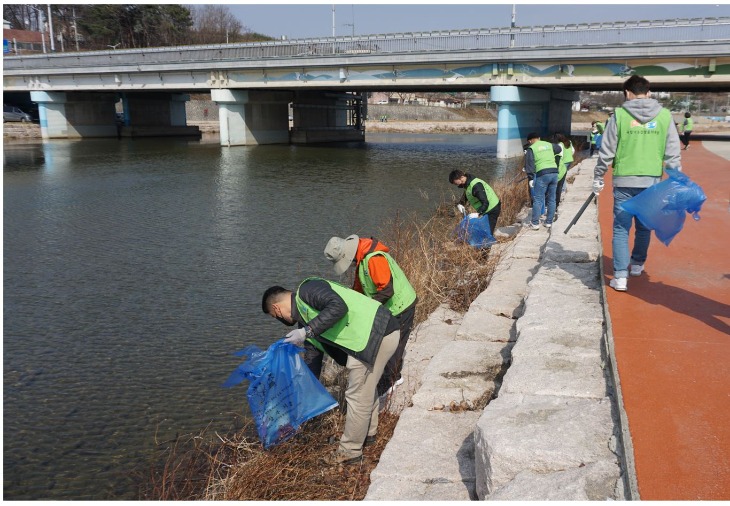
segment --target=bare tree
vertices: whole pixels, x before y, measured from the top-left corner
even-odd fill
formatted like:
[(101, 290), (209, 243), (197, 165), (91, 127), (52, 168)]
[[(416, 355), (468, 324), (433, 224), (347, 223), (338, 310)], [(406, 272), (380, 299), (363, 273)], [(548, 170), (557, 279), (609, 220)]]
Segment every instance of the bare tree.
[(196, 43), (215, 43), (234, 42), (240, 39), (244, 28), (240, 21), (234, 16), (226, 6), (220, 5), (204, 4), (206, 5), (196, 5), (190, 6), (193, 20), (193, 28), (196, 35)]

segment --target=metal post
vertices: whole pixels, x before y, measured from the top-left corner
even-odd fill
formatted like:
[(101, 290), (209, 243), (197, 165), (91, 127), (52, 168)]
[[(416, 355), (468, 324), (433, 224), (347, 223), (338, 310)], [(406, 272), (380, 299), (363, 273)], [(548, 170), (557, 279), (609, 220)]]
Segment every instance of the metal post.
[(45, 34), (44, 32), (41, 32), (42, 39), (42, 43), (43, 53), (45, 54), (47, 51), (46, 52)]
[(50, 48), (51, 52), (55, 52), (55, 48), (53, 34), (52, 18), (51, 13), (51, 4), (47, 4), (48, 18), (49, 26), (49, 30)]
[(72, 9), (73, 21), (74, 36), (75, 42), (76, 50), (78, 53), (79, 49), (78, 38), (77, 26), (76, 21), (75, 8)]

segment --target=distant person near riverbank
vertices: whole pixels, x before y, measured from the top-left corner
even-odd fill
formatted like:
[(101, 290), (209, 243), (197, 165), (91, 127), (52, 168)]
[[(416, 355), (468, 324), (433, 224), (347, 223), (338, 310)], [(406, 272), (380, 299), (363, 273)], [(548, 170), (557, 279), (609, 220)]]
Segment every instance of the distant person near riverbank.
[(539, 229), (540, 215), (547, 199), (547, 208), (544, 226), (549, 229), (552, 225), (554, 218), (556, 202), (556, 194), (558, 178), (558, 164), (555, 159), (562, 154), (562, 145), (541, 140), (538, 133), (530, 133), (527, 137), (528, 147), (525, 151), (525, 158), (524, 167), (533, 192), (533, 206), (530, 226), (534, 230)]
[(501, 211), (501, 203), (496, 193), (491, 186), (481, 179), (457, 169), (452, 171), (449, 175), (449, 182), (465, 190), (458, 204), (459, 210), (465, 214), (465, 206), (468, 202), (480, 216), (487, 215), (491, 232), (493, 235), (499, 215)]
[(556, 189), (555, 220), (558, 216), (558, 210), (565, 181), (569, 167), (573, 162), (575, 149), (569, 137), (562, 134), (557, 134), (556, 139), (560, 144), (562, 146), (563, 150), (560, 156), (555, 158), (558, 165), (558, 181)]
[(324, 255), (332, 263), (336, 274), (343, 275), (351, 266), (355, 267), (356, 273), (353, 289), (382, 304), (395, 316), (399, 323), (400, 335), (398, 346), (395, 352), (388, 362), (377, 388), (379, 396), (390, 392), (403, 382), (401, 375), (405, 350), (412, 328), (415, 316), (417, 299), (416, 292), (398, 264), (390, 254), (390, 248), (374, 238), (361, 238), (356, 235), (351, 235), (346, 238), (332, 237), (325, 246)]
[[(681, 170), (679, 137), (670, 112), (650, 96), (650, 82), (643, 77), (635, 75), (624, 82), (623, 89), (626, 100), (623, 105), (615, 110), (615, 115), (606, 127), (605, 139), (600, 151), (594, 174), (593, 192), (599, 194), (604, 186), (604, 177), (609, 165), (613, 165), (614, 218), (613, 223), (613, 259), (614, 277), (609, 285), (617, 291), (626, 291), (628, 275), (640, 276), (644, 269), (652, 231), (642, 224), (640, 220), (621, 208), (621, 204), (661, 181), (664, 166)], [(628, 238), (633, 220), (636, 225), (634, 245), (630, 258)]]

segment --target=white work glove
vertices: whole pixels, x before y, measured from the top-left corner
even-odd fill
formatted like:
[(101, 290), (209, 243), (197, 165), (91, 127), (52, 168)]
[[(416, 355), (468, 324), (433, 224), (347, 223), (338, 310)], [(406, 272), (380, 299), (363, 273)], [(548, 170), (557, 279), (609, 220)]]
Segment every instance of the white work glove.
[(458, 204), (457, 207), (458, 211), (463, 215), (465, 215), (466, 214), (466, 210), (464, 206), (460, 204)]
[(480, 217), (479, 216), (479, 213), (475, 213), (471, 213), (467, 216), (471, 219)]
[(598, 178), (594, 178), (593, 185), (593, 193), (597, 195), (603, 190), (604, 186), (604, 182), (603, 180)]
[(530, 188), (534, 188), (534, 179), (533, 179), (529, 181), (529, 186)]
[(285, 343), (293, 344), (299, 346), (303, 346), (304, 342), (306, 338), (306, 332), (305, 328), (298, 328), (286, 334), (286, 338), (284, 340)]

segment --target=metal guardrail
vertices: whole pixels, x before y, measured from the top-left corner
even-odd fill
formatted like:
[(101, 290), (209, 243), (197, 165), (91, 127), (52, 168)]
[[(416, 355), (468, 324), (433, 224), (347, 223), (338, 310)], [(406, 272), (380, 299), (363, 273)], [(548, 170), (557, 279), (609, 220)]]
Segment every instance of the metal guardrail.
[(335, 37), (251, 43), (244, 43), (80, 52), (9, 57), (3, 58), (4, 70), (33, 70), (49, 68), (100, 67), (233, 61), (278, 58), (291, 58), (370, 55), (375, 54), (410, 53), (531, 48), (554, 48), (576, 46), (597, 46), (639, 43), (668, 43), (708, 41), (730, 42), (730, 17), (668, 20), (557, 25), (516, 28), (502, 28)]

